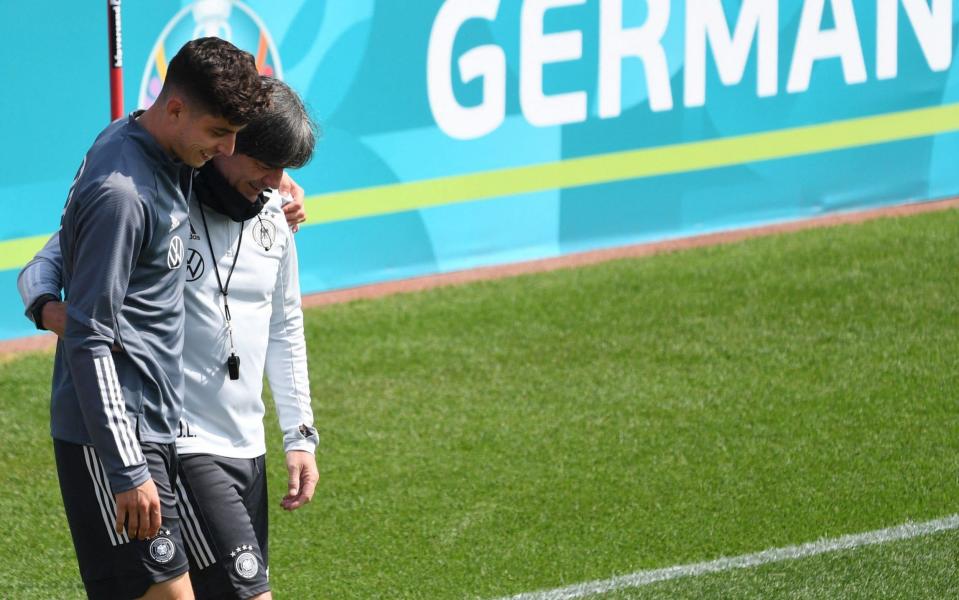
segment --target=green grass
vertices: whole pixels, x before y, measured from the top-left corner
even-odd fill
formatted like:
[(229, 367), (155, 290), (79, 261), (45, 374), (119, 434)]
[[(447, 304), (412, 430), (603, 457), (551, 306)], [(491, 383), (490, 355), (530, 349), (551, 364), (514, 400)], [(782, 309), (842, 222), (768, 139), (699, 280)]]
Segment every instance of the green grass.
[[(340, 598), (490, 598), (855, 533), (959, 512), (959, 302), (959, 210), (760, 239), (732, 245), (342, 305), (307, 313), (314, 406), (321, 435), (321, 483), (315, 502), (298, 513), (272, 515), (271, 578), (279, 597)], [(3, 468), (0, 480), (0, 586), (0, 597), (71, 597), (81, 593), (59, 498), (47, 429), (47, 392), (51, 359), (33, 356), (0, 366)], [(609, 598), (682, 597), (940, 597), (957, 588), (955, 532), (886, 545), (618, 592)], [(285, 471), (274, 425), (270, 440), (273, 505), (283, 493)]]
[(813, 557), (796, 561), (765, 565), (758, 568), (728, 571), (716, 574), (653, 584), (645, 587), (596, 596), (593, 600), (635, 600), (717, 598), (764, 600), (768, 598), (870, 600), (896, 598), (933, 598), (942, 599), (955, 597), (959, 588), (959, 533), (952, 531), (931, 536)]

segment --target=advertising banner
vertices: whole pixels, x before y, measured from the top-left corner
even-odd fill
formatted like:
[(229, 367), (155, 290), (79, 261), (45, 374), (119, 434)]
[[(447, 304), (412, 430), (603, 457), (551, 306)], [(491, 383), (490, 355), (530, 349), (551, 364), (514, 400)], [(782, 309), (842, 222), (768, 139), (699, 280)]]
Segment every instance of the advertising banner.
[(122, 55), (124, 110), (149, 106), (160, 92), (168, 59), (190, 38), (220, 36), (253, 53), (261, 72), (283, 79), (302, 95), (323, 131), (312, 163), (290, 174), (307, 190), (309, 221), (297, 236), (304, 293), (802, 218), (891, 204), (943, 198), (959, 192), (959, 171), (952, 166), (959, 146), (959, 79), (954, 61), (956, 8), (953, 0), (422, 0), (169, 1), (123, 2), (121, 46), (109, 48), (103, 4), (93, 2), (4, 3), (1, 9), (18, 52), (0, 58), (7, 87), (2, 99), (6, 142), (0, 150), (0, 194), (7, 217), (0, 226), (0, 339), (31, 334), (15, 289), (16, 272), (57, 228), (66, 193), (83, 154), (110, 116), (108, 60)]

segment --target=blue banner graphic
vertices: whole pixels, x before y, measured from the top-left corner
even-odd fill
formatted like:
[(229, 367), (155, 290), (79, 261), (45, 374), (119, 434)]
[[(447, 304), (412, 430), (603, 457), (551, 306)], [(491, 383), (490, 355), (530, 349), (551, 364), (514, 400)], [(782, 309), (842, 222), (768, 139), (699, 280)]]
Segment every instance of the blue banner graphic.
[[(956, 13), (954, 0), (509, 0), (327, 1), (156, 0), (123, 3), (124, 108), (148, 107), (158, 94), (169, 58), (190, 38), (216, 34), (253, 53), (261, 72), (281, 78), (299, 91), (324, 130), (313, 163), (291, 175), (307, 190), (310, 221), (297, 236), (304, 293), (475, 267), (954, 195), (959, 191), (959, 172), (953, 166), (959, 144), (959, 79), (954, 61)], [(16, 271), (57, 227), (66, 193), (83, 153), (109, 118), (106, 13), (97, 2), (3, 3), (11, 50), (0, 59), (8, 91), (0, 100), (8, 141), (0, 151), (0, 197), (8, 209), (0, 234), (0, 339), (32, 334), (15, 291)]]

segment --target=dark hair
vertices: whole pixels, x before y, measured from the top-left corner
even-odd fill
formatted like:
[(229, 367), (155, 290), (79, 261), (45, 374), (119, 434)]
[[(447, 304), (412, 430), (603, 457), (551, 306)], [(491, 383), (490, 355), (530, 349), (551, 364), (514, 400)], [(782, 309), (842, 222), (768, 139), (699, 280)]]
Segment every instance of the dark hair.
[(201, 110), (225, 118), (233, 125), (244, 125), (269, 105), (269, 96), (262, 87), (253, 56), (224, 40), (214, 37), (206, 37), (193, 40), (185, 44), (170, 61), (161, 98), (172, 88), (181, 93), (190, 101), (197, 103)]
[(263, 88), (268, 91), (271, 102), (269, 108), (258, 115), (237, 135), (235, 152), (249, 156), (271, 167), (298, 168), (308, 163), (312, 157), (317, 135), (317, 128), (296, 92), (284, 83), (271, 77), (263, 76), (262, 81)]

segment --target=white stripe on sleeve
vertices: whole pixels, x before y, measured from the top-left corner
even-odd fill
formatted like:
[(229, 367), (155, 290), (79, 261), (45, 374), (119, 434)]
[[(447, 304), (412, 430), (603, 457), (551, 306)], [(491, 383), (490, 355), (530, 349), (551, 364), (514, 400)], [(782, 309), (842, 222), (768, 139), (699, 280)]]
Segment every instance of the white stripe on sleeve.
[(119, 424), (121, 435), (128, 445), (134, 464), (142, 463), (144, 460), (140, 449), (139, 442), (133, 432), (127, 417), (126, 409), (114, 362), (111, 356), (103, 357), (105, 370), (109, 374), (108, 381), (109, 386), (112, 391), (113, 402), (120, 422)]
[(125, 467), (133, 464), (127, 454), (127, 450), (121, 439), (118, 431), (113, 413), (111, 395), (109, 391), (103, 367), (103, 358), (94, 358), (94, 364), (102, 402), (106, 415), (108, 423), (108, 427), (112, 434), (121, 459)]

